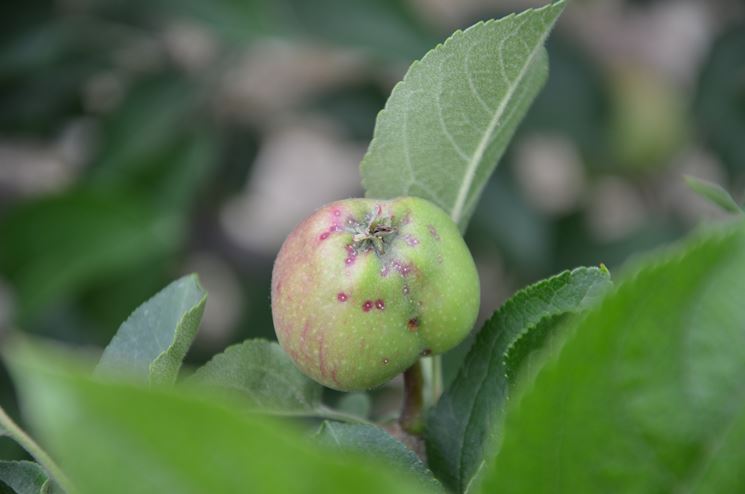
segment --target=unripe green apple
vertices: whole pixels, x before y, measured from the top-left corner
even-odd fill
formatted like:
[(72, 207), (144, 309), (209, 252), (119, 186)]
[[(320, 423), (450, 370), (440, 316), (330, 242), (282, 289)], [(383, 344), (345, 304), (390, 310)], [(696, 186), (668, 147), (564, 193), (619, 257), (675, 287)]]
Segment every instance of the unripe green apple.
[(461, 342), (473, 327), (479, 307), (479, 280), (472, 257), (456, 226), (443, 210), (425, 200), (411, 196), (389, 200), (357, 199), (342, 200), (322, 207), (301, 223), (286, 239), (275, 261), (272, 279), (272, 308), (275, 330), (280, 344), (304, 373), (328, 387), (344, 391), (368, 389), (382, 384), (411, 366), (421, 356), (443, 353)]

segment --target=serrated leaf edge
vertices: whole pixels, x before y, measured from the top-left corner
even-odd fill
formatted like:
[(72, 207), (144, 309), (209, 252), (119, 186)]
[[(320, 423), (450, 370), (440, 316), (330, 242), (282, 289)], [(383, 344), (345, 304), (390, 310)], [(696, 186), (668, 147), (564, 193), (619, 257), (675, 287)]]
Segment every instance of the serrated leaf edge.
[[(160, 363), (174, 348), (177, 342), (177, 337), (179, 329), (187, 318), (195, 314), (199, 313), (201, 318), (205, 309), (208, 293), (202, 286), (198, 274), (192, 273), (185, 278), (193, 281), (198, 290), (202, 291), (202, 296), (195, 305), (183, 313), (177, 322), (173, 337), (168, 347), (157, 356), (148, 366), (148, 383), (153, 384), (156, 382), (162, 382), (161, 378), (154, 378), (154, 371)], [(169, 376), (171, 382), (175, 381), (177, 376)], [(195, 334), (199, 331), (197, 327)], [(176, 372), (178, 373), (179, 364)], [(151, 299), (158, 295), (156, 294)]]
[[(583, 267), (575, 268), (571, 270), (565, 270), (550, 277), (516, 291), (500, 308), (496, 310), (488, 320), (484, 323), (483, 327), (485, 327), (502, 315), (502, 313), (510, 310), (513, 306), (521, 304), (526, 299), (530, 297), (531, 293), (566, 277), (570, 278), (577, 273), (597, 271), (610, 279), (608, 271), (597, 267)], [(459, 468), (457, 481), (460, 486), (464, 480), (460, 477), (464, 469), (464, 444), (466, 433), (461, 439), (458, 457)], [(485, 376), (479, 385), (475, 396), (479, 395), (488, 376)], [(471, 422), (469, 414), (469, 419), (466, 423), (465, 427), (465, 431), (469, 430)], [(471, 352), (473, 348), (477, 343), (479, 339), (475, 339), (467, 355)], [(492, 345), (496, 345), (497, 340), (496, 337)], [(490, 353), (494, 353), (494, 348), (492, 347)], [(504, 359), (506, 353), (499, 358)]]
[[(284, 354), (284, 351), (278, 343), (264, 338), (250, 338), (240, 342), (229, 346), (219, 353), (214, 355), (190, 377), (190, 380), (194, 380), (198, 381), (198, 374), (200, 370), (206, 368), (210, 363), (227, 358), (227, 353), (239, 351), (242, 346), (257, 343), (262, 344), (264, 343), (279, 348)], [(287, 389), (293, 389), (293, 395), (297, 401), (307, 406), (307, 412), (320, 412), (319, 406), (320, 402), (320, 393), (318, 393), (319, 403), (315, 404), (309, 402), (293, 388), (285, 378), (273, 375), (276, 380), (287, 384)], [(257, 403), (258, 407), (270, 413), (275, 412), (281, 413), (281, 410), (275, 410), (261, 403)], [(237, 386), (230, 386), (220, 385), (220, 387), (232, 389), (236, 390), (242, 393), (246, 393), (246, 390)]]
[[(520, 85), (537, 55), (543, 47), (552, 29), (548, 29), (526, 59), (525, 63), (501, 102), (480, 140), (474, 154), (467, 164), (466, 173), (470, 178), (464, 180), (459, 188), (455, 203), (449, 213), (452, 220), (461, 227), (460, 222), (472, 182), (479, 164), (488, 145), (493, 132), (503, 116), (504, 111), (513, 93)], [(562, 8), (556, 16), (557, 19), (565, 6), (565, 0), (559, 0), (537, 8), (527, 9), (517, 13), (512, 13), (497, 19), (481, 20), (463, 30), (459, 29), (455, 31), (443, 41), (430, 50), (421, 59), (413, 61), (401, 81), (395, 84), (384, 107), (376, 116), (376, 131), (378, 123), (390, 110), (389, 106), (391, 101), (402, 92), (404, 86), (418, 69), (419, 65), (433, 57), (435, 52), (445, 48), (457, 39), (483, 27), (496, 23), (511, 20), (518, 20), (525, 16), (532, 15), (557, 7)], [(360, 164), (360, 169), (365, 168), (366, 158), (378, 145), (379, 137), (378, 132), (373, 132), (373, 136), (368, 147), (367, 151)], [(361, 172), (363, 188), (367, 191), (367, 179)], [(480, 151), (481, 157), (476, 158)]]

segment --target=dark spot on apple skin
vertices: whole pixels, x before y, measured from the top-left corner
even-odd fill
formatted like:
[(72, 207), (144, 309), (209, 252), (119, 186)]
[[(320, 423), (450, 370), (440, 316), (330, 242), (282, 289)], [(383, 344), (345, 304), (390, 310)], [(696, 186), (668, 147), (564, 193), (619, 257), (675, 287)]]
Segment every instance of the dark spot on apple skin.
[(405, 277), (413, 272), (414, 268), (412, 264), (404, 263), (398, 260), (394, 260), (392, 264), (393, 268), (400, 274)]
[(349, 266), (350, 265), (352, 265), (355, 261), (357, 256), (357, 252), (355, 248), (350, 244), (348, 244), (345, 248), (347, 253), (347, 257), (345, 260), (345, 264)]
[(431, 355), (432, 352), (431, 349), (427, 348), (428, 349), (424, 349), (421, 353), (422, 354), (420, 355), (425, 357)]
[(368, 312), (372, 309), (373, 305), (373, 302), (369, 300), (367, 300), (362, 304), (362, 308), (364, 312)]
[(410, 319), (407, 322), (407, 326), (409, 330), (413, 332), (417, 331), (420, 323), (418, 318), (415, 317)]
[(320, 234), (319, 239), (321, 240), (327, 240), (332, 233), (337, 233), (343, 231), (342, 227), (337, 224), (333, 224), (329, 227), (328, 231), (326, 231)]
[(385, 366), (386, 365), (389, 363), (389, 359), (387, 358), (383, 358), (382, 362)]
[(428, 230), (430, 234), (434, 239), (438, 241), (441, 239), (436, 229), (432, 224), (428, 225)]
[(375, 301), (375, 307), (379, 310), (383, 310), (385, 309), (385, 305), (383, 300), (381, 299), (379, 299)]
[(345, 302), (348, 298), (347, 294), (343, 292), (339, 292), (337, 295), (337, 300), (340, 302)]

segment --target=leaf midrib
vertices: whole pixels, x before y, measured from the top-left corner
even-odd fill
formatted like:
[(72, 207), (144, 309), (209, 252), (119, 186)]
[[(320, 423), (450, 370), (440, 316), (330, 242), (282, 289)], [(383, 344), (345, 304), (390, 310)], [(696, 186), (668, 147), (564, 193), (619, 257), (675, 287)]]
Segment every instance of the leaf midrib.
[[(501, 100), (494, 114), (482, 136), (466, 168), (464, 179), (459, 189), (451, 214), (451, 218), (455, 223), (459, 224), (462, 218), (465, 204), (479, 165), (483, 158), (492, 136), (516, 90), (525, 77), (537, 54), (542, 47), (549, 33), (546, 31), (533, 48), (517, 76), (509, 87), (507, 92)], [(504, 44), (509, 37), (505, 37), (500, 43), (499, 48), (500, 58), (504, 64), (502, 53)], [(523, 23), (516, 27), (514, 33), (520, 31), (527, 21), (523, 21)]]

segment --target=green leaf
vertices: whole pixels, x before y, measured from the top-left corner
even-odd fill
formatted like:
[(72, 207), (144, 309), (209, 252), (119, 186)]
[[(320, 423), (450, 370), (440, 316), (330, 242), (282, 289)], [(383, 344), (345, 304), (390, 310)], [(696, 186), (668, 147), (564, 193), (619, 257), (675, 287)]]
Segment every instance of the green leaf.
[(73, 297), (94, 283), (104, 280), (110, 281), (136, 267), (161, 258), (174, 250), (182, 236), (181, 224), (175, 218), (158, 215), (137, 197), (100, 191), (92, 188), (79, 188), (57, 196), (39, 199), (19, 206), (7, 214), (0, 222), (0, 272), (12, 283), (20, 301), (19, 317), (23, 319), (34, 316), (49, 304)]
[(745, 212), (737, 203), (726, 190), (717, 184), (691, 176), (686, 175), (684, 178), (689, 187), (700, 196), (706, 199), (710, 202), (718, 206), (726, 212), (743, 214)]
[(741, 222), (734, 227), (701, 236), (632, 270), (602, 304), (568, 328), (572, 331), (562, 348), (550, 352), (530, 387), (519, 385), (507, 407), (504, 439), (498, 456), (485, 473), (482, 492), (552, 492), (685, 492), (708, 493), (745, 491), (745, 387), (741, 376), (745, 375), (745, 225)]
[(183, 214), (211, 171), (216, 167), (219, 140), (217, 135), (204, 119), (193, 118), (197, 111), (200, 95), (192, 83), (180, 76), (166, 75), (137, 84), (116, 111), (107, 116), (103, 125), (102, 144), (95, 160), (96, 165), (91, 171), (90, 182), (98, 188), (136, 190), (161, 210), (171, 211), (175, 214)]
[[(610, 279), (606, 270), (598, 268), (578, 268), (560, 274), (521, 290), (512, 297), (488, 320), (479, 334), (456, 378), (441, 398), (428, 419), (427, 432), (427, 450), (430, 465), (444, 483), (458, 492), (464, 492), (481, 465), (493, 451), (495, 444), (501, 435), (502, 413), (510, 391), (505, 358), (515, 341), (538, 328), (544, 337), (529, 340), (540, 345), (557, 316), (578, 313), (593, 305), (610, 287)], [(522, 354), (527, 353), (522, 345)]]
[(379, 114), (373, 139), (361, 165), (362, 182), (368, 197), (387, 198), (412, 195), (430, 200), (449, 213), (464, 231), (483, 188), (521, 119), (547, 78), (548, 62), (543, 43), (564, 7), (564, 0), (544, 7), (477, 24), (463, 32), (459, 31), (412, 65), (403, 80), (394, 88), (384, 110)]
[(315, 448), (288, 424), (251, 414), (209, 397), (173, 389), (106, 381), (77, 370), (78, 356), (64, 358), (57, 352), (17, 344), (5, 350), (29, 421), (43, 441), (58, 458), (79, 494), (152, 494), (170, 493), (191, 494), (241, 492), (334, 493), (424, 493), (410, 480), (351, 454), (341, 454)]
[(324, 421), (316, 435), (320, 442), (331, 445), (344, 452), (358, 453), (373, 457), (385, 462), (391, 467), (408, 472), (413, 476), (418, 479), (421, 485), (430, 491), (443, 492), (441, 484), (436, 480), (431, 472), (415, 453), (380, 427), (364, 424), (347, 424), (331, 421)]
[(151, 382), (166, 383), (175, 383), (182, 362), (198, 330), (208, 295), (200, 286), (197, 275), (191, 274), (174, 282), (136, 309), (120, 327), (112, 340), (103, 353), (97, 369), (99, 373), (116, 372), (125, 372), (137, 375)]
[(11, 489), (10, 494), (44, 494), (48, 491), (44, 487), (47, 482), (47, 476), (43, 469), (36, 463), (28, 461), (0, 461), (0, 492), (4, 492), (1, 486), (4, 484)]
[[(43, 467), (44, 471), (55, 478), (60, 485), (70, 486), (65, 475), (44, 449), (43, 449), (22, 429), (18, 426), (2, 407), (0, 407), (0, 436), (5, 435), (13, 440), (37, 461)], [(23, 465), (19, 466), (6, 466), (6, 473), (9, 478), (4, 478), (2, 472), (0, 472), (0, 492), (6, 493), (2, 490), (3, 486), (11, 484), (10, 480), (20, 483), (29, 483), (25, 480), (33, 476), (30, 474), (32, 467)], [(48, 494), (54, 491), (59, 490), (56, 484), (50, 479), (45, 481), (41, 491)], [(23, 470), (16, 477), (14, 472), (17, 470)]]
[(545, 347), (553, 341), (552, 336), (557, 336), (556, 333), (569, 318), (568, 313), (564, 312), (553, 316), (547, 316), (528, 328), (514, 340), (505, 353), (504, 360), (505, 377), (509, 386), (514, 386), (519, 377), (526, 374), (533, 374), (542, 364), (540, 355), (545, 351)]
[(284, 412), (312, 412), (320, 407), (322, 387), (314, 381), (308, 378), (297, 369), (290, 358), (277, 343), (263, 340), (247, 340), (241, 343), (229, 347), (222, 353), (215, 356), (195, 373), (189, 380), (194, 383), (237, 391), (246, 397), (253, 406), (266, 410)]
[(693, 103), (693, 111), (698, 133), (726, 167), (731, 177), (739, 176), (745, 169), (745, 141), (741, 137), (745, 132), (745, 111), (743, 111), (743, 88), (741, 75), (745, 67), (745, 52), (742, 48), (745, 41), (745, 25), (741, 22), (734, 22), (722, 31), (711, 44), (706, 58), (701, 65), (698, 75), (698, 85)]
[(398, 61), (405, 57), (410, 58), (419, 56), (436, 43), (437, 39), (431, 35), (426, 24), (416, 12), (413, 5), (404, 0), (358, 0), (351, 2), (344, 0), (317, 0), (311, 3), (304, 0), (283, 0), (286, 4), (282, 10), (283, 16), (281, 20), (296, 30), (298, 34), (313, 38), (319, 38), (327, 43), (368, 52), (378, 57), (384, 57)]
[(142, 182), (150, 175), (158, 172), (160, 158), (164, 151), (179, 143), (179, 137), (188, 133), (188, 129), (198, 121), (194, 119), (196, 105), (199, 100), (196, 94), (196, 89), (189, 80), (181, 76), (165, 75), (141, 83), (134, 87), (116, 111), (109, 113), (103, 123), (104, 145), (99, 150), (95, 160), (96, 166), (92, 168), (90, 180), (97, 186), (127, 186), (138, 181)]
[(366, 419), (370, 414), (372, 406), (372, 402), (370, 396), (364, 392), (356, 392), (352, 393), (347, 393), (342, 396), (336, 405), (336, 409), (341, 412)]
[(246, 0), (242, 1), (228, 0), (218, 0), (207, 3), (197, 0), (164, 0), (156, 5), (162, 10), (160, 16), (166, 16), (176, 11), (183, 15), (191, 17), (194, 21), (204, 25), (212, 32), (221, 36), (231, 45), (240, 45), (258, 38), (270, 36), (279, 30), (278, 22), (283, 19), (278, 19), (273, 14), (277, 11), (287, 14), (286, 9), (281, 7), (277, 8), (277, 1), (268, 2), (264, 0)]

